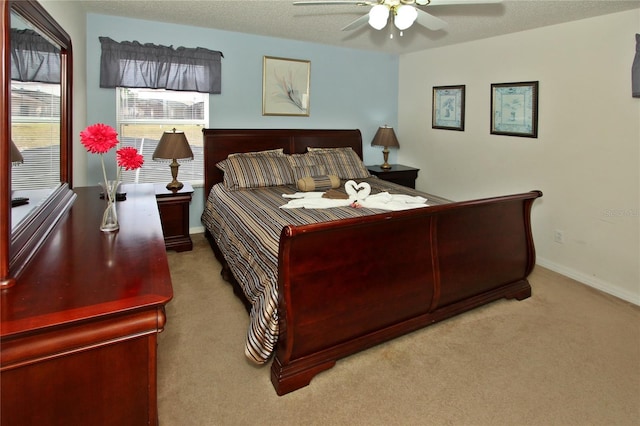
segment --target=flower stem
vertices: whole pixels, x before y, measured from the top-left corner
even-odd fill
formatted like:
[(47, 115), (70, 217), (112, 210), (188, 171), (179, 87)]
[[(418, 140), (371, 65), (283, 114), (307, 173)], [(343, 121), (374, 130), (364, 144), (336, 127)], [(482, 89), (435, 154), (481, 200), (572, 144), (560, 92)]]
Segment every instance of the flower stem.
[(116, 180), (114, 183), (114, 186), (112, 190), (113, 191), (112, 198), (114, 200), (116, 200), (117, 188), (118, 188), (121, 176), (122, 167), (118, 167), (117, 173)]
[(105, 192), (109, 202), (110, 203), (114, 202), (114, 198), (114, 193), (112, 197), (112, 192), (110, 187), (109, 186), (107, 178), (105, 166), (104, 161), (104, 155), (100, 154), (101, 163), (102, 167), (103, 175), (105, 186)]

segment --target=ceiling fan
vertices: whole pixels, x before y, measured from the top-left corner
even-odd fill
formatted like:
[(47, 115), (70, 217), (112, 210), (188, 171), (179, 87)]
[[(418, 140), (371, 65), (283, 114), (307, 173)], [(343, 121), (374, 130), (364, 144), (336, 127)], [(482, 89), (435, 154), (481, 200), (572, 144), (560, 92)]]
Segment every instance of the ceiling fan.
[(499, 3), (503, 0), (385, 0), (371, 1), (367, 0), (341, 1), (320, 1), (310, 0), (308, 1), (294, 1), (293, 5), (344, 5), (371, 6), (370, 11), (342, 28), (343, 31), (349, 31), (358, 28), (367, 23), (376, 30), (381, 30), (386, 26), (390, 18), (393, 17), (393, 23), (401, 32), (409, 27), (415, 22), (431, 30), (436, 31), (445, 28), (448, 24), (443, 20), (419, 8), (428, 6), (451, 5), (480, 4)]

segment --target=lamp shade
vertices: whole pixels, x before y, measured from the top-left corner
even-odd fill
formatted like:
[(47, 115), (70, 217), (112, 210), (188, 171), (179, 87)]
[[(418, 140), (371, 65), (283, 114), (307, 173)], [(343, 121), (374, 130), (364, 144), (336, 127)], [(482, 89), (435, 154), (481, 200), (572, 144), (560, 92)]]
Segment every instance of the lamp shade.
[(24, 159), (21, 153), (13, 141), (11, 139), (11, 151), (10, 153), (11, 163), (15, 165), (24, 162)]
[(372, 146), (395, 147), (399, 147), (399, 143), (394, 132), (393, 128), (385, 125), (379, 128), (376, 133), (373, 139), (371, 144)]
[(193, 160), (194, 155), (184, 133), (175, 129), (170, 132), (164, 132), (152, 156), (152, 160), (175, 160), (173, 159)]

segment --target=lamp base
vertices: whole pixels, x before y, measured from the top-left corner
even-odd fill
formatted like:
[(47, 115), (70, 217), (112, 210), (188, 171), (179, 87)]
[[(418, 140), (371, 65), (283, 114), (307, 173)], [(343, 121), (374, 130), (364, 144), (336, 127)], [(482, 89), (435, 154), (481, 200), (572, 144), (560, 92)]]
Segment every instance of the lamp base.
[(177, 191), (183, 188), (183, 183), (179, 182), (177, 179), (179, 164), (176, 159), (173, 159), (172, 163), (170, 165), (173, 180), (165, 187), (169, 190), (176, 191)]
[(166, 185), (166, 187), (167, 189), (173, 191), (177, 191), (183, 188), (184, 184), (176, 180), (175, 180)]
[(385, 170), (390, 169), (393, 167), (388, 163), (389, 149), (385, 146), (383, 150), (383, 154), (384, 162), (380, 167)]

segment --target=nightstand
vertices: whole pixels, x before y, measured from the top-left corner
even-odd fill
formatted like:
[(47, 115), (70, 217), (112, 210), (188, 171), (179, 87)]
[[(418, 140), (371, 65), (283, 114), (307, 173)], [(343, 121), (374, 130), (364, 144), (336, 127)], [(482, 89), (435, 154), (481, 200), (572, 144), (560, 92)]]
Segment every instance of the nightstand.
[(189, 205), (192, 199), (193, 189), (189, 183), (184, 183), (184, 187), (177, 191), (172, 191), (167, 189), (165, 184), (154, 184), (155, 193), (160, 215), (166, 250), (174, 250), (179, 252), (192, 250), (193, 244), (189, 234)]
[(366, 166), (370, 173), (384, 180), (396, 183), (411, 188), (415, 188), (415, 181), (418, 175), (419, 169), (398, 164), (391, 164), (392, 168), (390, 169), (383, 169), (378, 165), (370, 166)]

